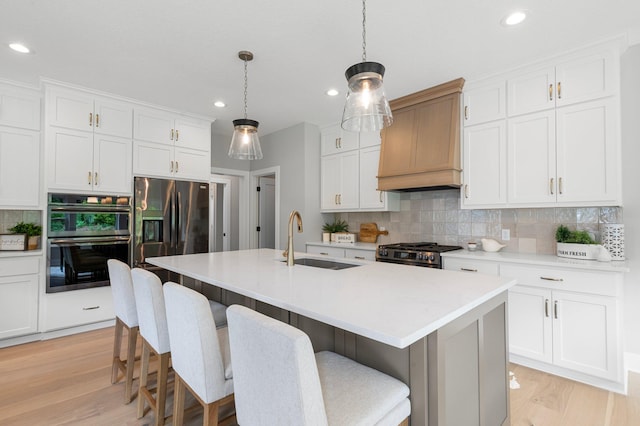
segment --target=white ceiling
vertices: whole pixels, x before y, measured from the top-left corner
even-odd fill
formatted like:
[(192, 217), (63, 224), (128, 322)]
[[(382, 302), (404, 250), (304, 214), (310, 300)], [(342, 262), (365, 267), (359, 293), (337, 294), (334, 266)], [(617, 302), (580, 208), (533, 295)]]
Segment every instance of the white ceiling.
[[(262, 135), (305, 121), (323, 126), (341, 119), (345, 88), (344, 69), (361, 60), (361, 0), (343, 0), (0, 0), (0, 78), (38, 85), (40, 76), (216, 118), (215, 131), (231, 134), (231, 120), (243, 117), (243, 63), (237, 56), (238, 50), (251, 50), (256, 57), (249, 64), (248, 117), (259, 121)], [(390, 100), (461, 76), (469, 80), (627, 32), (637, 37), (640, 26), (640, 0), (431, 0), (368, 0), (367, 5), (367, 58), (386, 65), (385, 88)], [(518, 27), (505, 28), (499, 22), (508, 11), (518, 8), (529, 9), (529, 18)], [(8, 49), (7, 44), (18, 40), (30, 46), (36, 53), (22, 56)], [(342, 93), (333, 99), (324, 94), (331, 86)], [(228, 106), (222, 110), (213, 106), (214, 100), (223, 100)]]

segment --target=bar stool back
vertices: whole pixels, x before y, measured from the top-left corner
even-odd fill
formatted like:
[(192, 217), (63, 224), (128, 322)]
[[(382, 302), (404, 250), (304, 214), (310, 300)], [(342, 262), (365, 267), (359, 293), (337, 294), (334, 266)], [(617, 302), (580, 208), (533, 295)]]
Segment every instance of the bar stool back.
[[(114, 341), (111, 382), (114, 384), (118, 382), (119, 371), (125, 376), (125, 392), (124, 399), (125, 405), (132, 401), (132, 388), (136, 346), (139, 327), (130, 269), (128, 265), (116, 259), (109, 259), (107, 262), (116, 319)], [(127, 330), (128, 334), (127, 349), (127, 355), (125, 360), (120, 358), (123, 329)]]

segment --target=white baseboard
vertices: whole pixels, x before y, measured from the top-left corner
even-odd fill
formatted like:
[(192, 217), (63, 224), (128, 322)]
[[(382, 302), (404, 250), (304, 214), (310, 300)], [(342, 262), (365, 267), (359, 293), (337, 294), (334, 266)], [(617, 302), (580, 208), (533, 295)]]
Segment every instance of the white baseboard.
[(0, 348), (2, 348), (43, 340), (47, 340), (70, 335), (84, 332), (112, 326), (115, 324), (115, 320), (109, 320), (100, 322), (77, 326), (68, 328), (45, 332), (38, 333), (6, 339), (0, 341)]
[(624, 358), (626, 371), (630, 371), (640, 373), (640, 354), (636, 353), (626, 352), (624, 354)]

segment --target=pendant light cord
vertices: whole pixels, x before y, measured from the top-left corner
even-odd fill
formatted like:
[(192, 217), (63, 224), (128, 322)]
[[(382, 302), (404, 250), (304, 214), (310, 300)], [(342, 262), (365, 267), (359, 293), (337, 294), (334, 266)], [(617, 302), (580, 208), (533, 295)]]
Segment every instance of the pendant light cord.
[(247, 119), (247, 95), (248, 79), (247, 74), (248, 76), (247, 67), (247, 59), (244, 59), (244, 118)]
[(362, 40), (363, 38), (362, 45), (363, 52), (362, 55), (362, 62), (366, 62), (366, 0), (362, 0), (362, 15), (363, 13), (362, 22), (362, 27), (363, 25), (362, 34)]

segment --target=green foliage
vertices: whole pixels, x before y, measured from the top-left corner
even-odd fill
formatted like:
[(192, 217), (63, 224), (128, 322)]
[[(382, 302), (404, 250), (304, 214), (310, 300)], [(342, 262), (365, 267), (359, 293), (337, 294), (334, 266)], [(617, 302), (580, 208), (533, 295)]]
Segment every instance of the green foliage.
[(565, 225), (560, 225), (556, 231), (556, 241), (562, 243), (592, 244), (597, 244), (597, 242), (591, 237), (587, 231), (581, 230), (571, 231)]
[(42, 232), (42, 227), (33, 223), (29, 223), (19, 222), (13, 227), (8, 230), (11, 232), (17, 234), (27, 234), (27, 236), (40, 236)]
[(342, 232), (347, 232), (348, 230), (348, 223), (345, 221), (341, 220), (337, 220), (332, 223), (333, 224), (325, 223), (321, 229), (325, 232), (333, 233)]

